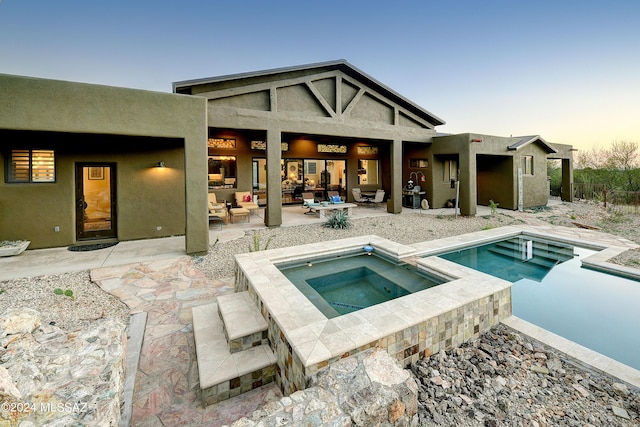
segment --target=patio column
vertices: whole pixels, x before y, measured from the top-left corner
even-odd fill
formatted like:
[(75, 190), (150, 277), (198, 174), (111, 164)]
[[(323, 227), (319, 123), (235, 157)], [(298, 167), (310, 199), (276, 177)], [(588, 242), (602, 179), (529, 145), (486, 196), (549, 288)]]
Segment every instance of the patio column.
[(389, 196), (387, 203), (387, 211), (391, 213), (402, 213), (402, 189), (403, 185), (402, 180), (402, 167), (403, 163), (402, 160), (403, 144), (402, 140), (393, 140), (390, 149), (391, 194)]
[(265, 212), (265, 225), (269, 227), (274, 227), (282, 225), (282, 210), (281, 169), (281, 132), (279, 128), (270, 128), (266, 131), (266, 158), (267, 174), (266, 178), (267, 184), (267, 206)]
[(459, 158), (459, 171), (458, 176), (459, 184), (459, 200), (460, 214), (464, 216), (475, 216), (477, 208), (477, 182), (476, 180), (477, 174), (476, 153), (469, 150), (467, 150), (460, 153)]
[(562, 159), (562, 173), (561, 196), (561, 201), (573, 202), (573, 168), (572, 159)]

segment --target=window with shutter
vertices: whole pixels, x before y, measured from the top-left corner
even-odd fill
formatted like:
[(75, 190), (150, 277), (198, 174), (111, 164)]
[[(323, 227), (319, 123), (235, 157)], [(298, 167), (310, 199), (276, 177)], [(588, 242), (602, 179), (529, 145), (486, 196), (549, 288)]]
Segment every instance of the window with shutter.
[(30, 149), (13, 149), (8, 159), (7, 172), (7, 183), (32, 183), (55, 182), (55, 154), (53, 150)]

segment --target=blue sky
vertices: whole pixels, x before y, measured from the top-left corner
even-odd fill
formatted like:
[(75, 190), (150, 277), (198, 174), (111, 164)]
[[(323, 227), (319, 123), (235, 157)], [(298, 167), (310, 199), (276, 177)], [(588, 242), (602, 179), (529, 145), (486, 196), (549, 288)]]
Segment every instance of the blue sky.
[(539, 134), (548, 141), (569, 144), (581, 149), (607, 146), (615, 140), (640, 141), (640, 0), (438, 1), (286, 1), (198, 0), (181, 2), (126, 0), (108, 1), (0, 0), (0, 73), (59, 79), (170, 92), (174, 81), (343, 59), (448, 122), (437, 130), (450, 133), (473, 132), (507, 136)]

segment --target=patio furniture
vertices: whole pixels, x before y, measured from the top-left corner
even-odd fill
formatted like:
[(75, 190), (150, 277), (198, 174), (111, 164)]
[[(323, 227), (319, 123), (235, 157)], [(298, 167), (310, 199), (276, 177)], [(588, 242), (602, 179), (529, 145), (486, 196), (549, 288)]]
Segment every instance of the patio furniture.
[(352, 194), (354, 198), (355, 204), (359, 206), (369, 206), (371, 202), (372, 201), (368, 198), (364, 197), (361, 192), (360, 188), (353, 188), (352, 190)]
[(308, 208), (310, 209), (306, 212), (303, 213), (305, 214), (314, 214), (316, 213), (315, 208), (319, 207), (320, 203), (316, 202), (313, 193), (305, 192), (306, 193), (302, 193), (303, 203), (303, 207)]
[(338, 204), (345, 203), (340, 197), (338, 191), (327, 191), (327, 196), (330, 203), (334, 204)]
[(336, 204), (331, 204), (315, 206), (314, 209), (315, 212), (312, 213), (317, 214), (321, 217), (327, 217), (331, 213), (335, 211), (346, 211), (347, 215), (352, 215), (352, 208), (357, 207), (357, 205), (352, 203), (343, 203)]
[[(219, 221), (220, 223), (224, 222), (228, 222), (228, 214), (225, 201), (219, 202), (217, 200), (216, 193), (208, 193), (208, 211), (209, 219)], [(221, 223), (220, 226), (221, 229)]]
[(383, 202), (384, 201), (385, 191), (381, 189), (378, 189), (372, 201), (370, 202), (373, 204), (374, 208), (377, 208), (379, 204)]
[(231, 223), (235, 223), (237, 218), (243, 217), (247, 217), (247, 222), (250, 222), (250, 210), (245, 208), (231, 208), (229, 212), (231, 216)]
[(248, 209), (252, 213), (257, 213), (259, 209), (259, 205), (254, 201), (254, 197), (252, 196), (250, 191), (243, 192), (236, 192), (235, 195), (236, 206), (242, 208)]

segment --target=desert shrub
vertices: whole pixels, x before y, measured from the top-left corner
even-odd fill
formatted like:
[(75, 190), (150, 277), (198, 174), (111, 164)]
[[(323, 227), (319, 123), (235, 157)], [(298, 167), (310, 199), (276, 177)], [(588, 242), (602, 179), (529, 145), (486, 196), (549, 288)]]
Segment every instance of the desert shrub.
[(263, 247), (261, 242), (262, 238), (260, 233), (254, 231), (252, 237), (252, 244), (249, 245), (249, 252), (255, 252), (263, 250), (267, 250), (272, 239), (272, 237), (269, 237)]
[(351, 221), (349, 217), (346, 212), (342, 210), (338, 210), (328, 216), (326, 222), (324, 223), (324, 227), (336, 229), (348, 229), (351, 225)]

